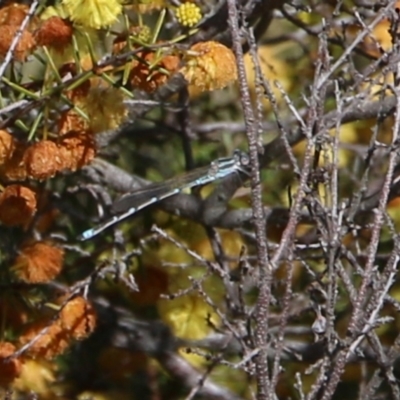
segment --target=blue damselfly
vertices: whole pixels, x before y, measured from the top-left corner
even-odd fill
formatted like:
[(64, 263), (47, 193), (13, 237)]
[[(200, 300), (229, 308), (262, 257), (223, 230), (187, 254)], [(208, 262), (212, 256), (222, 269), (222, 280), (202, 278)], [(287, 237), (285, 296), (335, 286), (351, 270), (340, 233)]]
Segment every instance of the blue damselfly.
[(114, 216), (106, 220), (95, 227), (87, 230), (79, 236), (79, 240), (87, 240), (92, 238), (100, 233), (104, 230), (122, 221), (141, 210), (149, 206), (179, 193), (186, 189), (207, 184), (237, 172), (241, 172), (248, 175), (249, 158), (247, 154), (240, 151), (236, 150), (233, 157), (227, 157), (218, 159), (212, 162), (209, 166), (201, 167), (163, 182), (151, 184), (143, 188), (124, 195), (114, 203), (111, 210)]

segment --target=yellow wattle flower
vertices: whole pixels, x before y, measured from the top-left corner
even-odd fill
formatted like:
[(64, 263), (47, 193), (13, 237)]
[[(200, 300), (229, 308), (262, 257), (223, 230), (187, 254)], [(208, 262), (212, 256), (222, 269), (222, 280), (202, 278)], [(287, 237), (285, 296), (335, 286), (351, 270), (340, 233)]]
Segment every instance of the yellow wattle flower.
[(176, 17), (181, 25), (189, 28), (194, 26), (201, 20), (202, 16), (201, 9), (196, 4), (192, 3), (182, 3), (176, 10)]
[(113, 24), (118, 18), (122, 11), (122, 4), (117, 0), (63, 0), (62, 4), (69, 15), (70, 19), (74, 22), (90, 28), (98, 29), (105, 28)]

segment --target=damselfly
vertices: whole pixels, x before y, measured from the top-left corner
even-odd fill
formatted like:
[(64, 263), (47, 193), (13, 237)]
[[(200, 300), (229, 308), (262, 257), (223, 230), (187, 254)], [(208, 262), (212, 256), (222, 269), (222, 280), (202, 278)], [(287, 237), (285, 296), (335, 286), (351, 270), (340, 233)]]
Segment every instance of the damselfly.
[(143, 188), (124, 195), (114, 203), (111, 210), (114, 216), (106, 220), (95, 227), (85, 231), (79, 236), (79, 240), (87, 240), (92, 238), (100, 233), (104, 230), (122, 221), (141, 210), (149, 206), (181, 192), (186, 189), (207, 184), (216, 180), (223, 178), (236, 172), (241, 172), (247, 175), (248, 171), (249, 159), (247, 154), (237, 150), (232, 157), (221, 158), (211, 162), (210, 166), (201, 167), (163, 182), (151, 184)]

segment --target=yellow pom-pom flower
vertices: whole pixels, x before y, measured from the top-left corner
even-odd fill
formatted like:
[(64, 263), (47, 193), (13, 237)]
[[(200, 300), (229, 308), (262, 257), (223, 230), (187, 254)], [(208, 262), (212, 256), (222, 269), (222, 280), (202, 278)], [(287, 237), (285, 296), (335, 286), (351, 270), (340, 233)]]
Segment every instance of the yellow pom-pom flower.
[(88, 93), (77, 100), (76, 103), (89, 117), (89, 127), (95, 134), (110, 129), (115, 129), (124, 121), (128, 111), (124, 103), (124, 94), (117, 88), (111, 86), (99, 79), (93, 78)]
[(176, 17), (181, 25), (189, 28), (194, 26), (201, 20), (202, 16), (200, 8), (196, 4), (192, 3), (182, 3), (176, 10)]
[(105, 28), (115, 23), (122, 11), (122, 4), (117, 0), (63, 0), (62, 4), (69, 15), (70, 19), (74, 22), (90, 28), (98, 29)]

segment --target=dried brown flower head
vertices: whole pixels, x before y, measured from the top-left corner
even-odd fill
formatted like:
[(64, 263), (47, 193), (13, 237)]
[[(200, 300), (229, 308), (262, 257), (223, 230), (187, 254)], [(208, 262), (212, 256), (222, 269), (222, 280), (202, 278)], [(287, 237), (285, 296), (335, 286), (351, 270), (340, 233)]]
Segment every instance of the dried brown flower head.
[(85, 131), (71, 131), (61, 137), (59, 148), (61, 161), (64, 168), (74, 171), (91, 162), (96, 154), (96, 150), (95, 141), (92, 133), (89, 130)]
[(41, 321), (35, 322), (28, 326), (26, 330), (22, 334), (19, 339), (19, 341), (22, 346), (32, 341), (33, 339), (37, 339), (28, 347), (27, 352), (28, 355), (34, 358), (40, 358), (51, 359), (58, 355), (63, 353), (67, 349), (71, 342), (71, 337), (61, 326), (58, 322), (51, 321), (46, 319)]
[(11, 383), (15, 378), (19, 376), (22, 370), (22, 364), (20, 359), (16, 358), (12, 358), (7, 360), (7, 358), (13, 355), (16, 350), (15, 346), (11, 343), (2, 341), (0, 344), (0, 385), (5, 386)]
[(0, 25), (15, 25), (20, 26), (27, 15), (29, 11), (29, 7), (27, 5), (23, 4), (14, 3), (10, 3), (0, 9)]
[(24, 155), (24, 161), (26, 168), (29, 177), (39, 180), (43, 180), (54, 176), (56, 172), (60, 171), (62, 168), (58, 146), (53, 142), (49, 140), (43, 140), (28, 147)]
[(15, 140), (12, 135), (11, 135), (5, 130), (0, 130), (0, 165), (5, 163), (6, 161), (10, 159), (15, 149)]
[(24, 156), (26, 148), (26, 145), (18, 142), (16, 142), (15, 148), (10, 159), (0, 166), (0, 175), (2, 179), (8, 182), (18, 181), (22, 181), (26, 179), (27, 175), (26, 166), (24, 160)]
[(55, 278), (60, 272), (63, 266), (64, 254), (63, 250), (47, 242), (39, 241), (34, 241), (26, 244), (21, 248), (20, 253), (14, 262), (13, 269), (20, 280), (30, 283), (36, 283), (47, 282)]
[(150, 70), (149, 65), (154, 62), (155, 54), (152, 52), (147, 51), (145, 52), (138, 53), (138, 57), (142, 60), (134, 60), (132, 63), (132, 68), (129, 76), (129, 80), (132, 87), (138, 88), (147, 92), (152, 92), (162, 85), (167, 81), (169, 75), (166, 73), (159, 70), (161, 68), (171, 73), (176, 71), (178, 69), (180, 61), (179, 57), (172, 55), (167, 55), (158, 61), (156, 66)]
[(209, 91), (223, 88), (233, 81), (237, 79), (237, 71), (235, 57), (231, 49), (217, 42), (211, 41), (207, 42), (199, 42), (192, 46), (185, 57), (186, 61), (186, 65), (180, 70), (190, 85), (201, 91)]
[(58, 136), (62, 136), (69, 132), (74, 131), (83, 131), (87, 128), (87, 123), (82, 117), (72, 110), (64, 112), (60, 115), (58, 122)]
[(37, 204), (36, 193), (29, 188), (18, 184), (14, 184), (6, 187), (4, 191), (0, 195), (0, 221), (4, 224), (10, 226), (25, 226), (30, 223), (37, 209)]
[(72, 42), (73, 30), (72, 23), (57, 16), (53, 16), (43, 22), (39, 28), (35, 33), (35, 37), (37, 45), (48, 46), (59, 52), (63, 52)]
[[(20, 36), (20, 39), (14, 51), (14, 58), (18, 61), (24, 61), (28, 55), (35, 46), (35, 41), (32, 34), (28, 31), (24, 30)], [(0, 25), (0, 57), (5, 57), (19, 29), (19, 25)]]
[[(85, 298), (78, 296), (68, 301), (68, 303), (63, 306), (59, 316), (61, 325), (65, 330), (69, 331), (72, 337), (79, 340), (86, 338), (89, 334), (93, 332), (96, 326), (97, 316), (93, 306)], [(61, 299), (65, 301), (65, 297)], [(62, 300), (60, 304), (64, 304)]]

